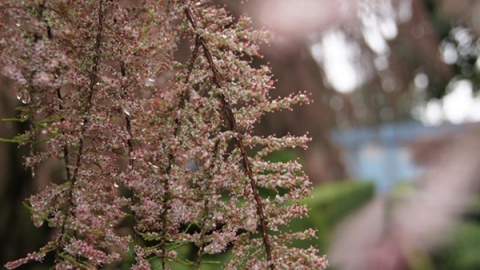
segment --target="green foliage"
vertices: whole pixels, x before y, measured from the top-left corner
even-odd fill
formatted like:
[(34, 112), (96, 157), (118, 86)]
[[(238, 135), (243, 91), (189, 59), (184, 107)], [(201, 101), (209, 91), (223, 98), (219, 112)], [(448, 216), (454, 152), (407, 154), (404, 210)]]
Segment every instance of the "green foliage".
[(374, 186), (372, 182), (347, 181), (345, 182), (338, 182), (325, 184), (313, 190), (312, 194), (312, 198), (305, 199), (304, 202), (311, 207), (311, 211), (316, 211), (316, 213), (323, 215), (328, 225), (331, 226), (335, 225), (339, 221), (348, 214), (352, 212), (372, 198), (374, 193)]
[(297, 152), (293, 149), (291, 149), (287, 148), (280, 151), (276, 151), (267, 156), (266, 159), (267, 160), (271, 162), (286, 162), (296, 160), (299, 156)]
[(471, 214), (476, 215), (480, 215), (480, 196), (477, 196), (471, 203), (470, 207), (468, 212)]
[[(460, 269), (464, 270), (475, 269), (480, 269), (480, 246), (477, 244), (480, 243), (480, 223), (478, 223), (478, 218), (480, 215), (480, 195), (472, 200), (465, 214), (465, 219), (477, 218), (477, 222), (463, 220), (450, 231), (446, 233), (446, 238), (442, 245), (431, 251), (427, 251), (426, 254), (422, 252), (416, 252), (411, 259), (417, 260), (422, 259), (423, 255), (430, 256), (428, 264), (434, 265), (428, 269), (436, 269), (443, 270)], [(389, 195), (389, 202), (392, 206), (397, 202), (407, 197), (414, 189), (411, 181), (405, 181), (396, 185)], [(427, 269), (426, 266), (412, 265), (412, 269)], [(418, 261), (413, 261), (410, 263), (418, 264)]]
[(459, 269), (468, 270), (480, 269), (480, 227), (478, 223), (468, 222), (463, 222), (455, 228), (449, 237), (448, 245), (434, 252), (433, 257), (433, 261), (436, 269), (443, 270)]
[(334, 182), (318, 186), (312, 192), (312, 197), (302, 200), (301, 203), (305, 203), (309, 207), (308, 217), (301, 219), (295, 219), (289, 228), (294, 231), (300, 231), (309, 228), (316, 228), (318, 239), (312, 240), (304, 240), (299, 243), (294, 243), (297, 245), (309, 246), (311, 245), (315, 246), (321, 250), (325, 250), (328, 246), (331, 237), (336, 225), (345, 217), (361, 207), (373, 197), (374, 193), (374, 185), (370, 182), (348, 181), (342, 182)]
[(446, 244), (432, 252), (432, 259), (436, 269), (460, 269), (464, 270), (475, 269), (480, 269), (480, 246), (477, 244), (480, 243), (480, 224), (477, 219), (480, 215), (480, 196), (476, 196), (472, 201), (466, 213), (466, 218), (472, 217), (476, 218), (475, 221), (464, 221), (453, 228), (448, 237)]

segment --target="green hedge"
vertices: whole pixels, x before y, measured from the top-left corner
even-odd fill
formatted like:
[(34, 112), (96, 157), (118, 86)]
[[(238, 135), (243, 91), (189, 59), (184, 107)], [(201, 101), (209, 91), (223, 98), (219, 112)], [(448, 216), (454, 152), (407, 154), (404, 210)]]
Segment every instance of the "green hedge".
[(298, 231), (313, 228), (317, 229), (317, 235), (318, 239), (295, 242), (294, 245), (304, 246), (303, 247), (312, 245), (317, 247), (324, 253), (328, 246), (334, 231), (335, 227), (344, 217), (358, 209), (370, 200), (374, 195), (374, 186), (372, 182), (350, 181), (344, 181), (325, 184), (316, 187), (312, 193), (312, 197), (302, 200), (301, 203), (305, 203), (309, 209), (308, 217), (306, 218), (293, 220), (289, 228), (293, 231)]
[(453, 269), (472, 270), (480, 269), (480, 224), (472, 222), (463, 222), (456, 226), (449, 237), (449, 240), (445, 246), (434, 251), (432, 255), (433, 263), (436, 269), (443, 270), (441, 269), (449, 270)]
[(473, 199), (469, 208), (465, 213), (464, 220), (453, 228), (447, 240), (446, 244), (432, 252), (433, 263), (436, 269), (453, 269), (472, 270), (480, 269), (480, 200), (480, 196)]
[[(437, 247), (433, 250), (429, 250), (425, 255), (428, 255), (430, 269), (447, 270), (475, 270), (480, 269), (480, 220), (477, 218), (480, 217), (480, 196), (476, 196), (471, 202), (470, 206), (466, 211), (463, 219), (448, 232), (446, 232), (446, 240), (441, 246)], [(390, 194), (389, 198), (393, 204), (398, 200), (402, 200), (402, 198), (407, 197), (410, 192), (414, 191), (413, 182), (409, 181), (405, 181), (397, 185)], [(424, 267), (417, 267), (413, 266), (410, 268), (417, 270), (427, 269)]]

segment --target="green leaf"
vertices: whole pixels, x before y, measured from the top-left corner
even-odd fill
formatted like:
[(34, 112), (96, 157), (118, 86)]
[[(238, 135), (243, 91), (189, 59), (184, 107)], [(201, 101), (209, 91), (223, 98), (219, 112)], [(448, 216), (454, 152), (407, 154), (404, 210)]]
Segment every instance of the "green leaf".
[(201, 264), (221, 264), (221, 261), (217, 261), (210, 260), (206, 261), (202, 261)]
[(60, 122), (61, 120), (66, 118), (66, 116), (64, 115), (59, 115), (59, 116), (47, 118), (37, 121), (32, 122), (36, 125), (44, 126), (43, 125), (45, 124), (57, 122)]
[(0, 119), (3, 121), (8, 122), (18, 122), (22, 123), (27, 121), (30, 119), (28, 118), (2, 118), (4, 119)]
[(19, 140), (18, 142), (17, 138), (10, 139), (6, 138), (1, 138), (0, 136), (0, 142), (11, 143), (19, 143)]

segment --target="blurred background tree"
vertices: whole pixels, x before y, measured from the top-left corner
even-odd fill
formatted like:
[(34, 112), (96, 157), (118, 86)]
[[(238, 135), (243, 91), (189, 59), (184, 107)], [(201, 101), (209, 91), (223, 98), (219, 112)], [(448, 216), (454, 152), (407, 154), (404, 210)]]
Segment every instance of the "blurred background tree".
[(320, 182), (345, 179), (348, 175), (337, 148), (329, 136), (330, 131), (354, 127), (377, 126), (383, 123), (410, 120), (419, 120), (427, 124), (438, 123), (444, 120), (458, 121), (456, 116), (450, 116), (441, 103), (442, 99), (459, 86), (478, 92), (479, 65), (476, 60), (480, 52), (478, 38), (480, 23), (474, 15), (480, 8), (476, 1), (463, 1), (459, 4), (452, 0), (433, 1), (389, 0), (325, 1), (251, 1), (244, 5), (218, 0), (227, 4), (234, 13), (239, 14), (245, 12), (252, 16), (259, 27), (264, 26), (273, 30), (276, 35), (269, 47), (264, 48), (265, 61), (270, 63), (278, 81), (275, 93), (280, 96), (289, 94), (294, 90), (307, 90), (315, 101), (314, 105), (266, 117), (257, 129), (262, 134), (272, 130), (278, 134), (290, 133), (301, 134), (307, 130), (313, 138), (309, 150), (302, 155), (308, 173), (314, 182)]

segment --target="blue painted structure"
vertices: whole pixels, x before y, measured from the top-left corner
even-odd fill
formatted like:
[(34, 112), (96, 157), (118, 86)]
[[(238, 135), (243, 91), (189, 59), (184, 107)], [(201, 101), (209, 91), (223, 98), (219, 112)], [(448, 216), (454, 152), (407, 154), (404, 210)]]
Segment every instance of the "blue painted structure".
[(340, 147), (344, 161), (351, 177), (358, 179), (363, 179), (375, 182), (378, 193), (383, 193), (389, 190), (400, 181), (405, 180), (412, 180), (420, 173), (421, 168), (414, 164), (411, 157), (411, 150), (408, 146), (416, 140), (428, 136), (450, 133), (455, 133), (460, 131), (467, 125), (461, 125), (445, 124), (440, 126), (428, 127), (419, 122), (412, 121), (408, 122), (389, 123), (373, 128), (359, 128), (342, 131), (336, 131), (332, 133), (332, 138)]

